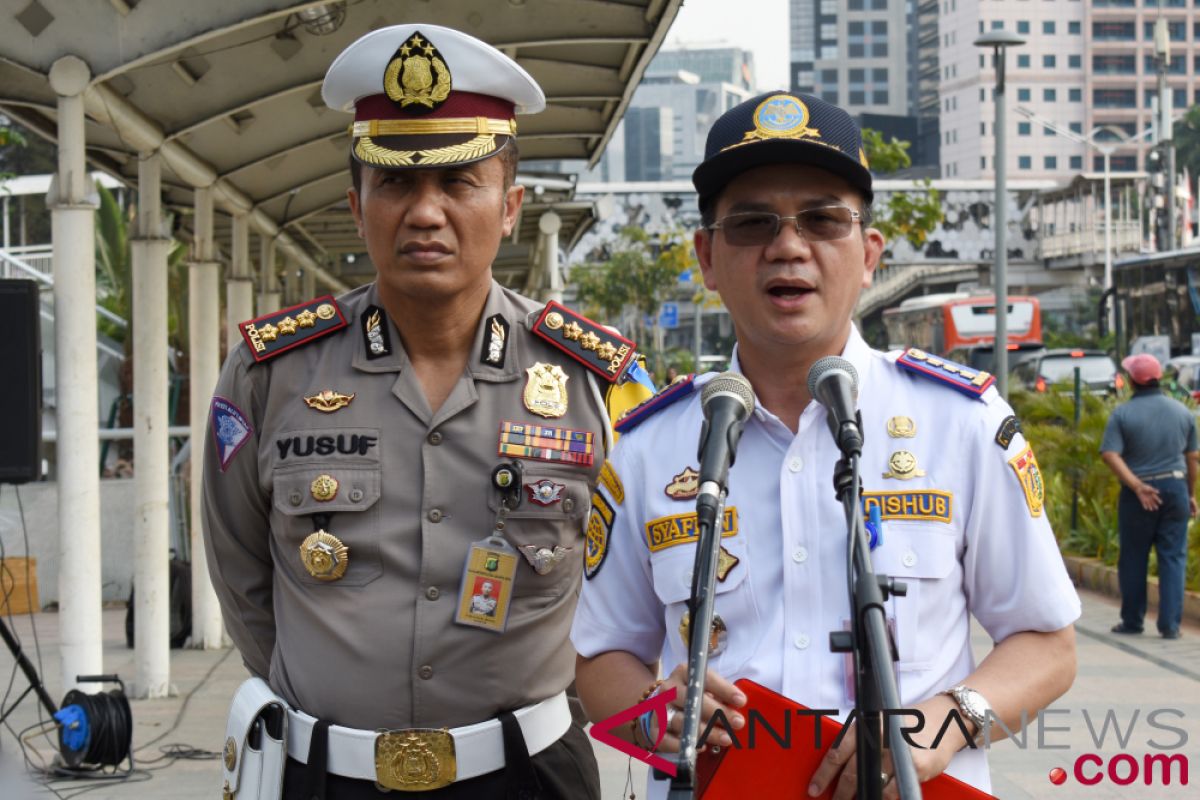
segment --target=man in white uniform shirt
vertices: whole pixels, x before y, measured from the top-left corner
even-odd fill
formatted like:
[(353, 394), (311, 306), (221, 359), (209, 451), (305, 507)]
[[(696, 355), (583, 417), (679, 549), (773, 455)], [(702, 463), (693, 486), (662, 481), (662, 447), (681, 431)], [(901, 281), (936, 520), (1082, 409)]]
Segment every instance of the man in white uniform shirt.
[[(1074, 622), (1081, 610), (1043, 509), (1043, 479), (1011, 409), (992, 386), (991, 376), (915, 351), (886, 354), (870, 349), (850, 320), (860, 291), (869, 285), (885, 240), (869, 226), (872, 189), (859, 129), (845, 111), (813, 97), (778, 92), (755, 97), (722, 115), (709, 134), (705, 160), (694, 173), (704, 223), (694, 241), (707, 288), (719, 292), (734, 322), (738, 342), (731, 367), (750, 380), (757, 398), (729, 477), (715, 605), (717, 616), (701, 731), (718, 706), (739, 730), (745, 698), (732, 681), (746, 677), (812, 708), (852, 709), (855, 700), (847, 655), (829, 652), (829, 632), (848, 627), (845, 517), (831, 483), (838, 450), (805, 380), (813, 362), (837, 354), (858, 370), (865, 445), (861, 461), (865, 506), (879, 505), (884, 532), (872, 555), (875, 570), (908, 583), (908, 596), (887, 600), (887, 613), (897, 641), (900, 702), (927, 715), (913, 755), (921, 782), (946, 771), (984, 790), (991, 788), (985, 755), (953, 724), (936, 749), (928, 747), (955, 704), (971, 729), (983, 702), (1010, 729), (1066, 692), (1075, 676)], [(695, 551), (696, 444), (703, 417), (698, 388), (710, 375), (675, 385), (617, 426), (625, 431), (592, 501), (584, 586), (571, 637), (578, 652), (577, 687), (590, 718), (598, 721), (630, 707), (655, 690), (677, 688), (673, 707), (682, 710), (685, 701), (687, 648), (683, 628)], [(832, 784), (839, 800), (855, 793), (855, 736), (845, 736), (813, 776), (796, 776), (798, 790), (815, 797)], [(969, 619), (973, 613), (997, 644), (977, 666), (969, 647)], [(659, 751), (678, 751), (682, 714), (673, 714)], [(628, 725), (612, 731), (649, 750), (652, 741)], [(899, 796), (885, 755), (885, 799)], [(650, 780), (650, 797), (665, 797), (667, 782)]]

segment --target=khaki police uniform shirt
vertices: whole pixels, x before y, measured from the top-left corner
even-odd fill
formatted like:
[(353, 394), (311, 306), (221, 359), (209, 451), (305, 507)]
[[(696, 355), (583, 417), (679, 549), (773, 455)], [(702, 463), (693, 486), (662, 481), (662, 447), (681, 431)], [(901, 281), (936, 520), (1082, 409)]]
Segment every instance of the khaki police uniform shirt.
[[(211, 429), (205, 447), (204, 528), (210, 571), (229, 632), (251, 672), (264, 677), (291, 705), (332, 723), (361, 729), (460, 726), (492, 718), (497, 712), (538, 702), (566, 688), (573, 678), (575, 653), (567, 641), (581, 580), (584, 530), (591, 489), (605, 459), (610, 434), (599, 387), (584, 367), (530, 333), (540, 305), (493, 283), (464, 373), (438, 412), (431, 412), (396, 329), (384, 312), (391, 354), (369, 360), (362, 315), (369, 306), (383, 307), (373, 283), (338, 300), (350, 327), (256, 365), (244, 343), (232, 350), (214, 393), (239, 409), (253, 430), (223, 470)], [(521, 505), (507, 517), (509, 544), (572, 548), (565, 559), (543, 577), (520, 556), (504, 634), (453, 623), (469, 545), (492, 534), (500, 496), (490, 477), (497, 464), (513, 459), (497, 455), (500, 429), (505, 420), (593, 432), (594, 458), (591, 467), (521, 458), (526, 486), (545, 478), (564, 486), (560, 501), (541, 507), (523, 491)], [(312, 514), (329, 513), (326, 529), (349, 547), (347, 571), (336, 581), (312, 578), (301, 561), (300, 545), (317, 527)], [(528, 368), (538, 362), (559, 365), (567, 375), (568, 411), (560, 418), (546, 419), (528, 412), (523, 400)], [(499, 312), (510, 325), (504, 362), (499, 368), (482, 362), (488, 319)], [(303, 399), (327, 389), (355, 397), (349, 405), (329, 414), (310, 408)], [(315, 499), (310, 485), (319, 475), (330, 475), (340, 483), (336, 497), (323, 503)]]

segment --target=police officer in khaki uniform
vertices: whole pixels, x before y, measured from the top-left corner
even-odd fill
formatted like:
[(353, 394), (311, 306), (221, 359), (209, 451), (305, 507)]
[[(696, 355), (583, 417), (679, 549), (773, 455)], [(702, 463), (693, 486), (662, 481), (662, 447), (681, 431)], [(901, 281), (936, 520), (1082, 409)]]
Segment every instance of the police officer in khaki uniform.
[[(499, 51), (455, 30), (421, 24), (390, 27), (365, 35), (340, 55), (326, 75), (322, 96), (333, 109), (353, 111), (351, 208), (378, 279), (339, 298), (325, 297), (241, 324), (244, 341), (229, 354), (212, 404), (204, 486), (205, 534), (210, 569), (229, 630), (262, 695), (286, 704), (284, 797), (360, 798), (392, 788), (434, 798), (599, 797), (597, 768), (588, 740), (571, 718), (564, 691), (572, 681), (575, 654), (567, 641), (583, 569), (589, 499), (612, 439), (604, 397), (637, 369), (632, 343), (554, 303), (541, 306), (495, 283), (490, 264), (517, 220), (524, 189), (516, 184), (515, 114), (541, 111), (545, 97), (529, 75)], [(226, 794), (255, 791), (241, 764), (259, 751), (242, 721), (252, 716), (240, 691), (234, 702), (225, 759)]]

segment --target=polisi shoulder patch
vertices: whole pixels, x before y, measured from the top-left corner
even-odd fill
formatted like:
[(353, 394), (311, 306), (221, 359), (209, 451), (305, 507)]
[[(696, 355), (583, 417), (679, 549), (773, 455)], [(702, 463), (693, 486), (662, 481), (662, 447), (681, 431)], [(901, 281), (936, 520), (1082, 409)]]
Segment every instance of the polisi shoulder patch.
[(609, 383), (617, 382), (629, 367), (635, 356), (635, 343), (554, 301), (550, 301), (541, 312), (533, 326), (533, 333), (587, 368)]
[(344, 328), (348, 324), (333, 295), (325, 295), (297, 305), (266, 314), (252, 320), (240, 323), (238, 327), (255, 361), (261, 363), (282, 353)]
[(975, 369), (925, 352), (916, 348), (908, 348), (896, 361), (897, 366), (907, 371), (933, 379), (971, 397), (982, 399), (983, 394), (995, 381), (994, 376), (985, 371)]
[(690, 374), (684, 378), (672, 383), (644, 402), (626, 413), (614, 426), (614, 430), (622, 434), (626, 433), (639, 425), (651, 416), (672, 404), (692, 394), (695, 390), (695, 374)]

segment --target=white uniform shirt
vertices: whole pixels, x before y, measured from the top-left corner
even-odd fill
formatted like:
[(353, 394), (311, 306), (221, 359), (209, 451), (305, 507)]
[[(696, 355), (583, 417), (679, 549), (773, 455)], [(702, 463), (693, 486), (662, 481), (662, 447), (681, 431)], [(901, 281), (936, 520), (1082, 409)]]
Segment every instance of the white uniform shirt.
[[(897, 666), (901, 703), (909, 706), (957, 684), (975, 668), (969, 645), (969, 611), (998, 642), (1019, 631), (1058, 631), (1078, 618), (1081, 608), (1043, 509), (1035, 518), (1011, 461), (1026, 448), (1019, 432), (1005, 448), (996, 442), (996, 433), (1011, 410), (992, 387), (978, 400), (933, 379), (908, 373), (894, 363), (899, 354), (871, 350), (854, 329), (843, 354), (858, 370), (865, 445), (860, 468), (865, 492), (902, 494), (935, 519), (896, 519), (884, 514), (882, 543), (872, 552), (875, 571), (907, 582), (908, 596), (887, 600), (889, 623), (895, 626), (900, 659)], [(728, 629), (720, 652), (708, 666), (731, 680), (748, 678), (813, 708), (841, 708), (847, 714), (854, 702), (846, 655), (829, 652), (829, 632), (849, 626), (845, 518), (831, 481), (839, 454), (826, 424), (824, 407), (814, 401), (802, 413), (796, 435), (769, 411), (758, 407), (746, 425), (728, 481), (727, 523), (736, 508), (736, 535), (721, 538), (725, 549), (740, 560), (716, 587), (716, 611)], [(695, 541), (660, 546), (689, 530), (662, 518), (695, 513), (694, 499), (673, 499), (665, 490), (686, 467), (698, 470), (696, 452), (703, 416), (698, 390), (623, 435), (612, 456), (612, 466), (624, 489), (622, 504), (603, 483), (598, 490), (612, 507), (614, 516), (604, 561), (584, 584), (571, 639), (583, 657), (624, 649), (648, 664), (661, 658), (664, 676), (688, 658), (679, 627), (690, 591)], [(984, 752), (967, 748), (955, 756), (947, 772), (982, 789), (991, 788)], [(915, 455), (918, 478), (884, 478), (894, 453), (903, 450)], [(916, 423), (912, 439), (889, 436), (887, 421), (901, 415)], [(650, 780), (649, 797), (665, 796), (668, 782)], [(940, 505), (929, 489), (949, 494), (949, 505)]]

